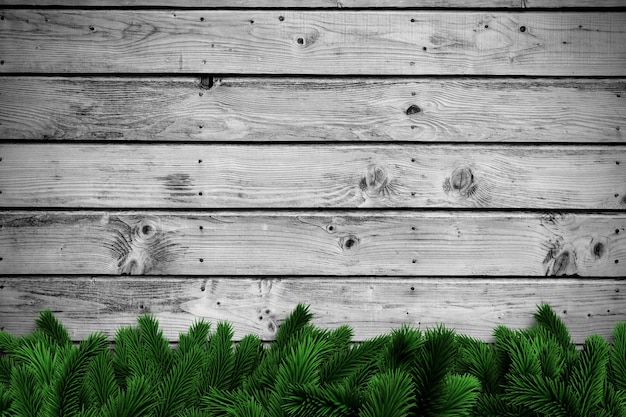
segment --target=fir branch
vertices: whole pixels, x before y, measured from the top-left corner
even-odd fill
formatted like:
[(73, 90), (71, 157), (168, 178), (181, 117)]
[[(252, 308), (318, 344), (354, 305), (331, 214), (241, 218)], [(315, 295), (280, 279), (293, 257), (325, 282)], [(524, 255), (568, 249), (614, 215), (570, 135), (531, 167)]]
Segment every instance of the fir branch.
[(527, 374), (511, 376), (505, 399), (515, 406), (527, 407), (532, 410), (543, 415), (551, 417), (588, 417), (579, 413), (579, 404), (575, 397), (566, 386), (564, 382), (548, 379), (536, 374)]
[(263, 349), (260, 338), (255, 335), (250, 334), (245, 336), (236, 347), (233, 359), (232, 379), (231, 380), (230, 389), (236, 389), (241, 387), (243, 380), (253, 373), (260, 361)]
[(8, 391), (12, 400), (9, 415), (13, 415), (23, 417), (38, 417), (43, 406), (45, 399), (42, 392), (42, 388), (38, 383), (31, 371), (24, 366), (17, 366), (12, 369), (11, 374), (10, 386)]
[(290, 339), (296, 335), (299, 331), (309, 324), (314, 315), (309, 312), (309, 306), (302, 304), (298, 304), (281, 325), (279, 326), (274, 343), (276, 347), (275, 348), (280, 350), (286, 346)]
[(20, 342), (19, 338), (12, 335), (4, 330), (0, 330), (0, 355), (5, 354), (13, 354), (15, 349), (19, 346)]
[(329, 346), (334, 350), (345, 350), (350, 348), (352, 344), (353, 330), (349, 325), (343, 325), (333, 330), (328, 334), (328, 338)]
[(419, 350), (418, 354), (412, 368), (412, 373), (416, 386), (416, 406), (412, 411), (412, 415), (435, 416), (440, 412), (445, 396), (444, 382), (447, 375), (453, 368), (458, 350), (454, 331), (440, 325), (425, 332), (423, 348)]
[(616, 389), (626, 392), (626, 322), (619, 322), (614, 328), (612, 342), (609, 357), (609, 379), (614, 385)]
[(403, 325), (400, 329), (394, 329), (391, 333), (391, 338), (382, 356), (381, 370), (392, 369), (401, 369), (408, 370), (412, 367), (420, 349), (425, 342), (419, 329), (413, 328), (407, 325)]
[(234, 417), (265, 417), (266, 415), (263, 409), (257, 402), (252, 399), (247, 400), (242, 402), (237, 403), (231, 415)]
[(357, 415), (362, 403), (361, 393), (356, 389), (345, 384), (335, 384), (324, 387), (321, 387), (310, 384), (303, 386), (296, 386), (291, 388), (288, 395), (285, 396), (283, 408), (289, 416), (298, 417), (348, 417)]
[(299, 339), (299, 343), (288, 352), (279, 367), (276, 378), (275, 391), (280, 394), (284, 393), (290, 385), (319, 384), (319, 372), (321, 364), (323, 363), (330, 349), (327, 340), (316, 340), (308, 334)]
[(195, 348), (180, 358), (157, 388), (158, 400), (154, 412), (154, 417), (169, 417), (175, 415), (189, 405), (195, 394), (199, 383), (198, 378), (201, 370), (201, 366), (203, 359), (203, 353), (199, 348)]
[(103, 411), (103, 417), (142, 417), (150, 415), (155, 405), (154, 391), (144, 376), (133, 376), (127, 380), (127, 389), (121, 392), (115, 397), (110, 399)]
[(180, 413), (177, 417), (208, 417), (208, 415), (204, 412), (198, 409), (194, 408), (188, 408)]
[(493, 332), (495, 339), (495, 350), (499, 380), (504, 382), (511, 366), (510, 347), (517, 336), (514, 331), (502, 325), (497, 325)]
[(375, 376), (371, 379), (365, 400), (359, 414), (360, 417), (400, 417), (407, 416), (411, 407), (415, 405), (414, 400), (414, 395), (415, 387), (409, 374), (400, 369), (392, 369)]
[(152, 380), (151, 383), (154, 384), (161, 382), (170, 369), (173, 361), (173, 354), (169, 346), (168, 340), (163, 336), (163, 332), (159, 328), (158, 321), (152, 315), (145, 315), (138, 318), (139, 332), (141, 343), (145, 354), (144, 363), (140, 366), (146, 370), (146, 375)]
[(555, 339), (563, 349), (568, 349), (575, 348), (568, 331), (567, 328), (561, 319), (552, 309), (548, 304), (545, 303), (537, 306), (537, 311), (533, 316), (539, 325), (547, 330)]
[(233, 353), (233, 340), (234, 332), (231, 324), (224, 322), (218, 322), (215, 335), (212, 335), (206, 356), (207, 362), (206, 367), (206, 371), (203, 375), (203, 388), (202, 392), (208, 391), (208, 387), (214, 387), (220, 389), (228, 389), (231, 385), (234, 367), (235, 363)]
[(113, 366), (113, 361), (111, 352), (107, 350), (97, 355), (91, 363), (87, 374), (85, 378), (87, 388), (89, 392), (92, 405), (99, 408), (103, 407), (107, 403), (109, 399), (118, 395), (120, 388), (117, 384)]
[(477, 398), (480, 391), (480, 384), (477, 378), (467, 375), (448, 375), (445, 382), (445, 399), (442, 405), (439, 417), (459, 417), (470, 416), (473, 409), (476, 404)]
[(51, 338), (53, 342), (61, 346), (68, 346), (72, 343), (69, 334), (66, 329), (56, 318), (50, 310), (45, 310), (40, 312), (39, 317), (35, 322), (37, 327)]
[(603, 410), (605, 410), (608, 415), (614, 417), (626, 417), (626, 391), (616, 390), (609, 382), (605, 386), (604, 394), (601, 405)]
[[(255, 398), (247, 392), (241, 389), (231, 391), (218, 389), (214, 388), (210, 388), (208, 393), (201, 400), (205, 411), (212, 416), (225, 416), (232, 415), (235, 411), (237, 404), (256, 402)], [(258, 407), (262, 409), (262, 407), (257, 403)]]
[(541, 345), (539, 349), (539, 360), (542, 373), (546, 378), (557, 379), (561, 377), (565, 364), (565, 359), (563, 356), (563, 350), (552, 337), (545, 336), (541, 342)]
[(139, 376), (144, 374), (144, 365), (146, 361), (145, 353), (141, 346), (140, 338), (138, 329), (130, 326), (118, 328), (115, 337), (115, 348), (113, 358), (113, 366), (118, 384), (122, 388), (127, 387), (127, 380), (133, 376)]
[(469, 373), (478, 379), (484, 392), (495, 395), (501, 391), (501, 383), (498, 372), (498, 363), (494, 347), (478, 340), (472, 340), (471, 343), (466, 344), (463, 350), (462, 359), (464, 366), (463, 372)]
[(532, 339), (526, 334), (519, 333), (517, 337), (509, 339), (506, 347), (511, 359), (509, 371), (512, 375), (541, 375), (542, 371), (539, 356), (538, 341)]
[[(320, 384), (324, 385), (335, 383), (352, 376), (356, 376), (356, 373), (369, 366), (373, 369), (382, 353), (384, 348), (389, 342), (389, 338), (385, 335), (383, 335), (352, 346), (348, 349), (340, 349), (334, 352), (322, 365), (320, 372)], [(366, 382), (357, 383), (357, 385), (366, 385)]]
[(183, 354), (189, 351), (195, 347), (205, 350), (208, 348), (210, 328), (211, 328), (211, 324), (201, 319), (194, 322), (190, 327), (189, 331), (185, 334), (180, 334), (178, 342), (178, 346), (176, 352), (178, 354)]
[(88, 370), (89, 366), (89, 361), (107, 348), (107, 341), (104, 335), (97, 333), (89, 336), (85, 341), (81, 342), (78, 348), (74, 347), (69, 349), (53, 382), (51, 388), (47, 406), (47, 413), (50, 417), (54, 416), (65, 417), (76, 415), (79, 411), (81, 389), (84, 377)]
[(603, 393), (605, 384), (608, 361), (608, 354), (609, 348), (605, 340), (601, 336), (593, 335), (586, 340), (578, 361), (573, 368), (572, 375), (569, 382), (572, 389), (578, 399), (580, 414), (584, 416), (591, 415), (592, 411), (596, 409), (604, 397)]
[[(57, 369), (58, 356), (56, 352), (55, 346), (48, 343), (39, 341), (31, 343), (23, 343), (16, 349), (12, 358), (16, 359), (19, 363), (28, 368), (38, 383), (40, 387), (48, 387), (51, 383)], [(64, 348), (69, 350), (69, 347)]]
[(11, 393), (2, 386), (0, 386), (0, 416), (9, 416), (12, 402), (12, 397)]

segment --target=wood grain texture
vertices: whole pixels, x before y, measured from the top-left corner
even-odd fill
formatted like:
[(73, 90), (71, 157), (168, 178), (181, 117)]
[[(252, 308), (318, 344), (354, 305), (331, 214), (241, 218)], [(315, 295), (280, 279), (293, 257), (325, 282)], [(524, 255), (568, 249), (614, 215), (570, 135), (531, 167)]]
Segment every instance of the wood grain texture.
[(327, 78), (145, 77), (16, 77), (0, 77), (0, 139), (40, 139), (134, 141), (404, 141), (455, 141), (599, 143), (612, 142), (624, 143), (626, 127), (626, 79), (534, 79), (510, 78), (470, 79)]
[(234, 324), (236, 340), (249, 333), (255, 333), (265, 340), (273, 340), (279, 325), (299, 301), (309, 304), (315, 316), (314, 323), (325, 328), (334, 328), (347, 323), (353, 327), (356, 341), (360, 341), (409, 323), (423, 329), (442, 323), (463, 333), (492, 342), (492, 330), (499, 324), (520, 328), (530, 326), (537, 304), (548, 302), (569, 327), (573, 341), (580, 343), (593, 332), (610, 339), (615, 323), (626, 320), (626, 280), (544, 279), (527, 279), (391, 278), (377, 277), (343, 278), (307, 277), (301, 278), (280, 277), (260, 279), (247, 277), (236, 279), (217, 277), (162, 277), (157, 279), (136, 277), (0, 277), (0, 327), (14, 334), (23, 334), (31, 331), (38, 312), (49, 307), (67, 327), (73, 339), (81, 340), (94, 331), (102, 331), (111, 338), (119, 326), (136, 325), (136, 316), (147, 313), (157, 316), (166, 337), (173, 341), (197, 319), (202, 318), (213, 323), (226, 319)]
[(520, 13), (497, 12), (373, 11), (209, 11), (8, 9), (0, 12), (0, 72), (103, 73), (158, 73), (333, 74), (395, 74), (399, 75), (450, 74), (589, 76), (626, 76), (626, 13), (573, 12), (561, 13), (536, 12)]
[[(471, 0), (328, 0), (309, 0), (305, 2), (301, 0), (212, 0), (208, 2), (204, 0), (177, 0), (175, 6), (179, 8), (191, 7), (198, 8), (218, 8), (223, 7), (256, 8), (294, 7), (301, 8), (357, 8), (370, 7), (393, 8), (410, 8), (429, 7), (444, 8), (448, 7), (459, 8), (555, 8), (578, 7), (606, 8), (613, 7), (624, 7), (624, 0)], [(168, 0), (13, 0), (0, 0), (0, 5), (35, 6), (106, 7), (172, 7), (172, 2)]]
[(353, 212), (287, 212), (220, 212), (204, 213), (57, 211), (11, 211), (0, 214), (0, 274), (52, 274), (247, 275), (424, 275), (452, 276), (457, 275), (524, 276), (569, 275), (611, 277), (626, 276), (626, 215), (619, 213), (597, 214), (564, 214), (452, 212), (403, 212), (358, 210)]
[(385, 145), (222, 145), (15, 144), (0, 146), (0, 207), (125, 208), (289, 208), (300, 207), (331, 208), (355, 207), (468, 208), (613, 209), (626, 210), (626, 148), (621, 146), (559, 146)]

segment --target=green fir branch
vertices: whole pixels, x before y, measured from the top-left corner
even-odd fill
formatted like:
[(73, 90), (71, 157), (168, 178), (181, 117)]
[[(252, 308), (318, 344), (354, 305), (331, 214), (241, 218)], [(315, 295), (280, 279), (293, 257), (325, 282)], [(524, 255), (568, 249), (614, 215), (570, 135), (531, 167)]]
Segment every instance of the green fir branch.
[(39, 318), (35, 320), (35, 323), (38, 329), (39, 329), (50, 337), (52, 341), (60, 346), (68, 346), (72, 343), (68, 332), (64, 326), (57, 320), (50, 310), (45, 310), (39, 313)]

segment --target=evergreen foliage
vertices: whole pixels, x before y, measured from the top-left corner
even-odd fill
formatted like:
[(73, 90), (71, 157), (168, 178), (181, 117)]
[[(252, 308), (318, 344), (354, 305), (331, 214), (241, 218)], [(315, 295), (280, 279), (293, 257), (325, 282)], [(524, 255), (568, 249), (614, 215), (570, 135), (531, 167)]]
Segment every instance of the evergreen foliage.
[(34, 333), (19, 338), (0, 330), (0, 416), (153, 417), (360, 417), (475, 416), (626, 417), (626, 323), (616, 324), (611, 345), (598, 335), (590, 335), (580, 351), (573, 342), (565, 325), (548, 305), (538, 306), (533, 327), (516, 331), (499, 325), (494, 331), (495, 344), (487, 344), (440, 326), (423, 331), (406, 325), (389, 333), (355, 344), (351, 327), (343, 326), (331, 331), (318, 328), (311, 323), (313, 316), (306, 305), (298, 305), (279, 329), (275, 341), (265, 348), (257, 335), (247, 335), (238, 343), (233, 342), (234, 331), (230, 323), (220, 322), (212, 333), (209, 322), (196, 321), (173, 349), (152, 316), (138, 318), (138, 326), (118, 329), (112, 347), (102, 334), (95, 334), (78, 344), (73, 344), (67, 331), (49, 310), (40, 313)]

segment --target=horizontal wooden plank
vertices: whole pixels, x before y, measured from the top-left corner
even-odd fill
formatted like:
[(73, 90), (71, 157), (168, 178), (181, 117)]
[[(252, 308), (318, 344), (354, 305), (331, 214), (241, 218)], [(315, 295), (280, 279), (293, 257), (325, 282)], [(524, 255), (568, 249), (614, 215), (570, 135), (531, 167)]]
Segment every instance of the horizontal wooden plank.
[(463, 208), (626, 209), (626, 148), (621, 146), (563, 146), (559, 147), (442, 145), (248, 145), (155, 145), (16, 144), (0, 146), (0, 207), (190, 208), (311, 207), (319, 208), (362, 207)]
[[(177, 0), (175, 6), (179, 8), (191, 7), (198, 8), (215, 8), (226, 7), (249, 8), (269, 8), (286, 7), (309, 8), (357, 8), (370, 7), (393, 8), (408, 8), (431, 7), (444, 8), (448, 7), (457, 8), (545, 8), (586, 7), (597, 8), (624, 7), (623, 0), (604, 0), (600, 1), (588, 0), (391, 0), (309, 0), (305, 2), (298, 0), (212, 0), (208, 2), (204, 0)], [(172, 2), (168, 0), (0, 0), (0, 5), (35, 6), (104, 7), (172, 7)]]
[(626, 276), (626, 213), (589, 214), (544, 214), (516, 212), (404, 212), (359, 210), (335, 212), (278, 211), (222, 212), (178, 212), (12, 211), (0, 213), (0, 274), (58, 274), (245, 275), (424, 275), (485, 275), (504, 276), (513, 275), (542, 276), (547, 275)]
[(423, 329), (442, 323), (462, 333), (492, 341), (492, 329), (499, 324), (520, 328), (530, 326), (537, 304), (547, 301), (566, 323), (575, 342), (582, 343), (587, 336), (596, 332), (609, 339), (616, 322), (626, 320), (626, 280), (534, 279), (383, 278), (379, 277), (345, 278), (308, 277), (304, 278), (211, 278), (165, 277), (157, 278), (91, 277), (0, 277), (0, 327), (14, 334), (23, 334), (31, 331), (38, 311), (48, 308), (67, 326), (73, 339), (79, 340), (96, 331), (102, 331), (112, 338), (117, 327), (136, 324), (136, 316), (149, 312), (158, 318), (165, 335), (173, 341), (199, 317), (215, 323), (224, 319), (234, 324), (236, 340), (249, 333), (255, 333), (265, 340), (273, 340), (279, 325), (299, 301), (309, 304), (315, 316), (314, 323), (327, 329), (347, 323), (353, 327), (356, 341), (361, 341), (408, 323)]
[(107, 73), (165, 73), (324, 74), (389, 74), (408, 75), (441, 74), (625, 76), (626, 70), (626, 13), (572, 12), (560, 13), (538, 12), (517, 13), (507, 12), (369, 11), (222, 11), (8, 9), (0, 12), (0, 72)]
[(135, 141), (431, 141), (562, 142), (624, 142), (626, 127), (626, 79), (518, 79), (495, 78), (484, 79), (314, 78), (199, 78), (186, 76), (176, 77), (15, 77), (0, 77), (0, 139), (39, 139)]

